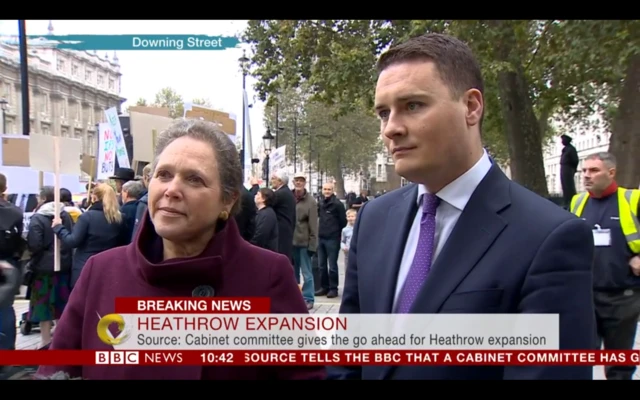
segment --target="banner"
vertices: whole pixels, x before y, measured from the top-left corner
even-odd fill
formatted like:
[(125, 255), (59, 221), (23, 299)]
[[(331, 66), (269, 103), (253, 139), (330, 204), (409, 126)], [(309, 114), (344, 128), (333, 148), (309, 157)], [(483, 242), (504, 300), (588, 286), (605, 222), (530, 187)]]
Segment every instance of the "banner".
[(97, 166), (97, 180), (107, 179), (115, 174), (116, 146), (116, 139), (113, 131), (109, 123), (99, 123), (99, 144), (98, 149), (99, 149)]
[(269, 160), (269, 164), (270, 176), (278, 171), (286, 168), (286, 144), (274, 150), (270, 153)]
[(115, 137), (116, 143), (116, 154), (118, 163), (120, 168), (131, 168), (127, 151), (124, 140), (123, 133), (120, 123), (117, 110), (114, 106), (112, 108), (105, 110), (105, 114), (107, 121), (110, 125), (112, 131)]

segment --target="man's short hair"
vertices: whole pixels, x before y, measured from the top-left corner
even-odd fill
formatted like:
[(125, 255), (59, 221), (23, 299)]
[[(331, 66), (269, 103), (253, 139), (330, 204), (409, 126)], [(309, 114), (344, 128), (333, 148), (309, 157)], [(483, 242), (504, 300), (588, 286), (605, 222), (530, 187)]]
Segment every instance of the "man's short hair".
[(378, 73), (395, 64), (413, 61), (432, 61), (436, 68), (442, 81), (449, 89), (454, 99), (459, 99), (468, 89), (476, 89), (484, 95), (484, 83), (479, 63), (468, 45), (453, 36), (436, 33), (431, 33), (414, 37), (392, 47), (381, 55), (377, 63)]
[(611, 168), (615, 168), (617, 164), (617, 162), (616, 158), (612, 153), (608, 152), (600, 152), (589, 155), (584, 159), (586, 160), (601, 160), (607, 167)]
[(143, 184), (139, 181), (127, 181), (123, 186), (121, 191), (126, 192), (128, 197), (138, 200), (141, 198), (145, 189)]
[(7, 179), (5, 175), (0, 173), (0, 194), (4, 194), (6, 192), (7, 188)]

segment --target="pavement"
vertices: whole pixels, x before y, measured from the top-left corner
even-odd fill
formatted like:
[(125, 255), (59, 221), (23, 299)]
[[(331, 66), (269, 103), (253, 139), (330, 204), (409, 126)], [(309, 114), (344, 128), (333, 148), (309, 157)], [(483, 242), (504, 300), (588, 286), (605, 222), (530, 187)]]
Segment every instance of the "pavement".
[[(339, 291), (340, 297), (333, 299), (328, 299), (325, 297), (316, 297), (315, 308), (309, 312), (315, 314), (331, 314), (338, 313), (341, 299), (341, 291)], [(35, 328), (31, 334), (24, 336), (18, 331), (16, 348), (19, 350), (35, 350), (39, 346), (40, 340), (40, 334)], [(28, 312), (28, 301), (24, 300), (16, 300), (14, 306), (16, 313), (16, 319), (19, 323), (22, 313)], [(595, 366), (593, 374), (594, 380), (605, 380), (603, 366)], [(344, 258), (342, 253), (339, 258), (340, 282), (340, 289), (342, 289), (342, 285), (344, 281)], [(640, 350), (640, 326), (639, 327), (634, 349)], [(634, 380), (640, 380), (640, 369), (634, 374)]]

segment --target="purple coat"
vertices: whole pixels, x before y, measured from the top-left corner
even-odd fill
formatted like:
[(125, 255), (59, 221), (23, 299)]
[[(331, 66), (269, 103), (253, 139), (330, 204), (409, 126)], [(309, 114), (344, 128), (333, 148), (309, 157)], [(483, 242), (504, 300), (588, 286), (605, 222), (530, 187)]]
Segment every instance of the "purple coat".
[[(272, 313), (308, 313), (288, 260), (285, 256), (253, 246), (241, 238), (235, 221), (231, 217), (224, 228), (217, 233), (200, 256), (186, 259), (174, 259), (162, 263), (162, 240), (156, 233), (148, 216), (144, 220), (136, 238), (130, 245), (105, 251), (90, 258), (84, 268), (56, 329), (50, 349), (55, 350), (65, 349), (112, 350), (112, 347), (101, 342), (95, 332), (99, 317), (114, 312), (115, 297), (191, 296), (194, 288), (201, 285), (209, 285), (215, 288), (217, 297), (270, 297)], [(136, 366), (40, 366), (38, 375), (48, 376), (58, 371), (64, 371), (71, 376), (92, 380), (220, 380), (243, 379), (247, 380), (268, 379), (286, 380), (325, 379), (325, 367), (264, 367)]]

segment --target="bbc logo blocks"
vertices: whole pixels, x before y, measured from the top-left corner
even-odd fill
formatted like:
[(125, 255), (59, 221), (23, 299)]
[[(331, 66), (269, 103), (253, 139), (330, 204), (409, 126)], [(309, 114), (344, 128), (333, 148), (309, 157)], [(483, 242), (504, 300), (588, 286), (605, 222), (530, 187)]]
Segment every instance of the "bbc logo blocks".
[(110, 351), (97, 351), (96, 354), (95, 365), (111, 365), (134, 364), (139, 364), (139, 352), (135, 351), (136, 352)]

